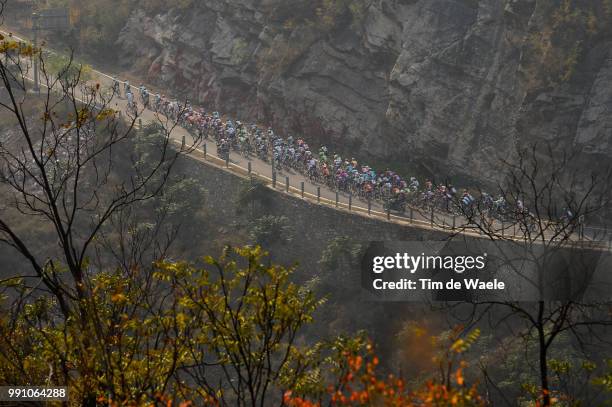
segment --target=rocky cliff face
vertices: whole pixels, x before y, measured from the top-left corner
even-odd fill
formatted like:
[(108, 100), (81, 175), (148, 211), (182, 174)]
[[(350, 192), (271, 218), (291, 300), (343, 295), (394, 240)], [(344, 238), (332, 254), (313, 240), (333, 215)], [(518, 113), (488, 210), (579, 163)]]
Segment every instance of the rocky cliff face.
[[(558, 146), (581, 148), (585, 162), (612, 158), (612, 60), (610, 36), (583, 33), (573, 26), (566, 28), (567, 18), (551, 24), (550, 19), (564, 1), (520, 0), (321, 0), (206, 0), (194, 2), (193, 7), (152, 15), (136, 9), (118, 39), (125, 64), (154, 83), (204, 105), (295, 134), (364, 159), (424, 169), (431, 173), (474, 178), (491, 178), (499, 156), (510, 157), (518, 144), (534, 140), (551, 140)], [(570, 29), (574, 30), (568, 44), (579, 44), (572, 54), (557, 37)], [(588, 47), (582, 38), (588, 34)]]

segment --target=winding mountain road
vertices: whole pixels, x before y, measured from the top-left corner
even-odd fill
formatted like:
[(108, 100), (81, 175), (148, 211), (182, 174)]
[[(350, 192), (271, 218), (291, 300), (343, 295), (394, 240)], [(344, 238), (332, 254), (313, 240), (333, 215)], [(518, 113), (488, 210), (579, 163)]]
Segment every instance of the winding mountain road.
[[(446, 232), (450, 234), (460, 233), (465, 235), (477, 237), (482, 235), (474, 228), (465, 227), (461, 218), (436, 212), (425, 213), (415, 208), (409, 208), (404, 216), (386, 212), (379, 201), (368, 202), (354, 198), (343, 192), (336, 192), (325, 185), (312, 183), (309, 178), (298, 172), (292, 171), (277, 171), (275, 183), (271, 165), (255, 156), (247, 158), (235, 152), (231, 151), (228, 163), (216, 156), (216, 144), (214, 140), (207, 139), (195, 141), (189, 131), (177, 125), (172, 131), (170, 136), (172, 141), (179, 149), (181, 145), (192, 146), (195, 142), (197, 147), (186, 155), (204, 164), (221, 168), (243, 178), (254, 177), (263, 181), (271, 188), (294, 197), (330, 207), (340, 211), (349, 211), (355, 215), (372, 217), (413, 227)], [(90, 84), (99, 83), (104, 89), (112, 89), (113, 75), (93, 69)], [(140, 109), (137, 122), (138, 126), (167, 119), (160, 114), (147, 109)], [(515, 226), (507, 225), (505, 238), (523, 242), (524, 236)], [(128, 111), (126, 98), (114, 97), (110, 106), (123, 114)], [(590, 242), (596, 246), (609, 249), (611, 242)], [(19, 41), (29, 41), (13, 34), (13, 38)], [(0, 30), (4, 34), (9, 34)]]

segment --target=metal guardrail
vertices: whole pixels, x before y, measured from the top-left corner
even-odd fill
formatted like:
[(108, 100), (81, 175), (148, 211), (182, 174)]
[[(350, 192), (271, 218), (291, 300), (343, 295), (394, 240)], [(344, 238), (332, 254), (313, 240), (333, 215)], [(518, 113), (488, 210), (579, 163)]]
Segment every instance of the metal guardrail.
[[(488, 238), (475, 228), (457, 227), (451, 224), (445, 226), (430, 220), (417, 219), (412, 215), (416, 212), (421, 213), (417, 208), (410, 208), (410, 217), (400, 216), (353, 204), (350, 199), (348, 203), (326, 198), (320, 195), (304, 191), (301, 184), (299, 188), (287, 183), (287, 176), (283, 182), (279, 182), (272, 177), (252, 171), (248, 167), (244, 168), (235, 163), (227, 161), (221, 158), (203, 151), (196, 149), (189, 156), (221, 170), (227, 171), (244, 179), (256, 178), (263, 182), (268, 188), (276, 192), (284, 194), (296, 199), (300, 199), (332, 209), (368, 218), (420, 229), (445, 233), (459, 234), (475, 238)], [(590, 248), (604, 250), (612, 250), (612, 241), (602, 242), (585, 239), (579, 242)], [(508, 240), (520, 242), (525, 242), (524, 235), (508, 234), (503, 237)], [(183, 140), (171, 139), (178, 146), (184, 146)], [(195, 158), (194, 153), (201, 156)]]

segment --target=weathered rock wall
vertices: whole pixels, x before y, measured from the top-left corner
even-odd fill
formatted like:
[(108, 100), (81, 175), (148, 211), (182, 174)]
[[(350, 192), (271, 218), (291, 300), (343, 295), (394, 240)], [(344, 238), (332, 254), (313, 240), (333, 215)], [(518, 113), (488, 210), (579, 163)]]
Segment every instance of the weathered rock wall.
[(556, 0), (357, 0), (341, 13), (319, 23), (321, 11), (300, 0), (206, 0), (197, 2), (188, 12), (170, 9), (163, 14), (151, 15), (136, 9), (119, 38), (125, 65), (147, 76), (149, 81), (211, 107), (300, 135), (368, 161), (391, 162), (400, 167), (421, 169), (432, 174), (477, 178), (493, 178), (498, 167), (497, 157), (510, 157), (518, 145), (535, 140), (550, 140), (558, 147), (580, 149), (586, 168), (596, 160), (611, 159), (612, 61), (610, 37), (598, 35), (580, 53), (572, 79), (559, 83), (534, 83), (532, 70), (540, 68), (531, 43), (533, 36), (543, 34)]

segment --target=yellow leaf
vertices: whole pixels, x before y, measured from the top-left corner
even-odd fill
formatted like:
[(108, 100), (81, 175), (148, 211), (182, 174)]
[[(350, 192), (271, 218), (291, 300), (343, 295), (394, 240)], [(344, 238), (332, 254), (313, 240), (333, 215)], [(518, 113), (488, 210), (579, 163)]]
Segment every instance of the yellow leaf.
[(122, 293), (116, 293), (111, 296), (111, 301), (115, 303), (124, 303), (127, 299), (127, 297)]

